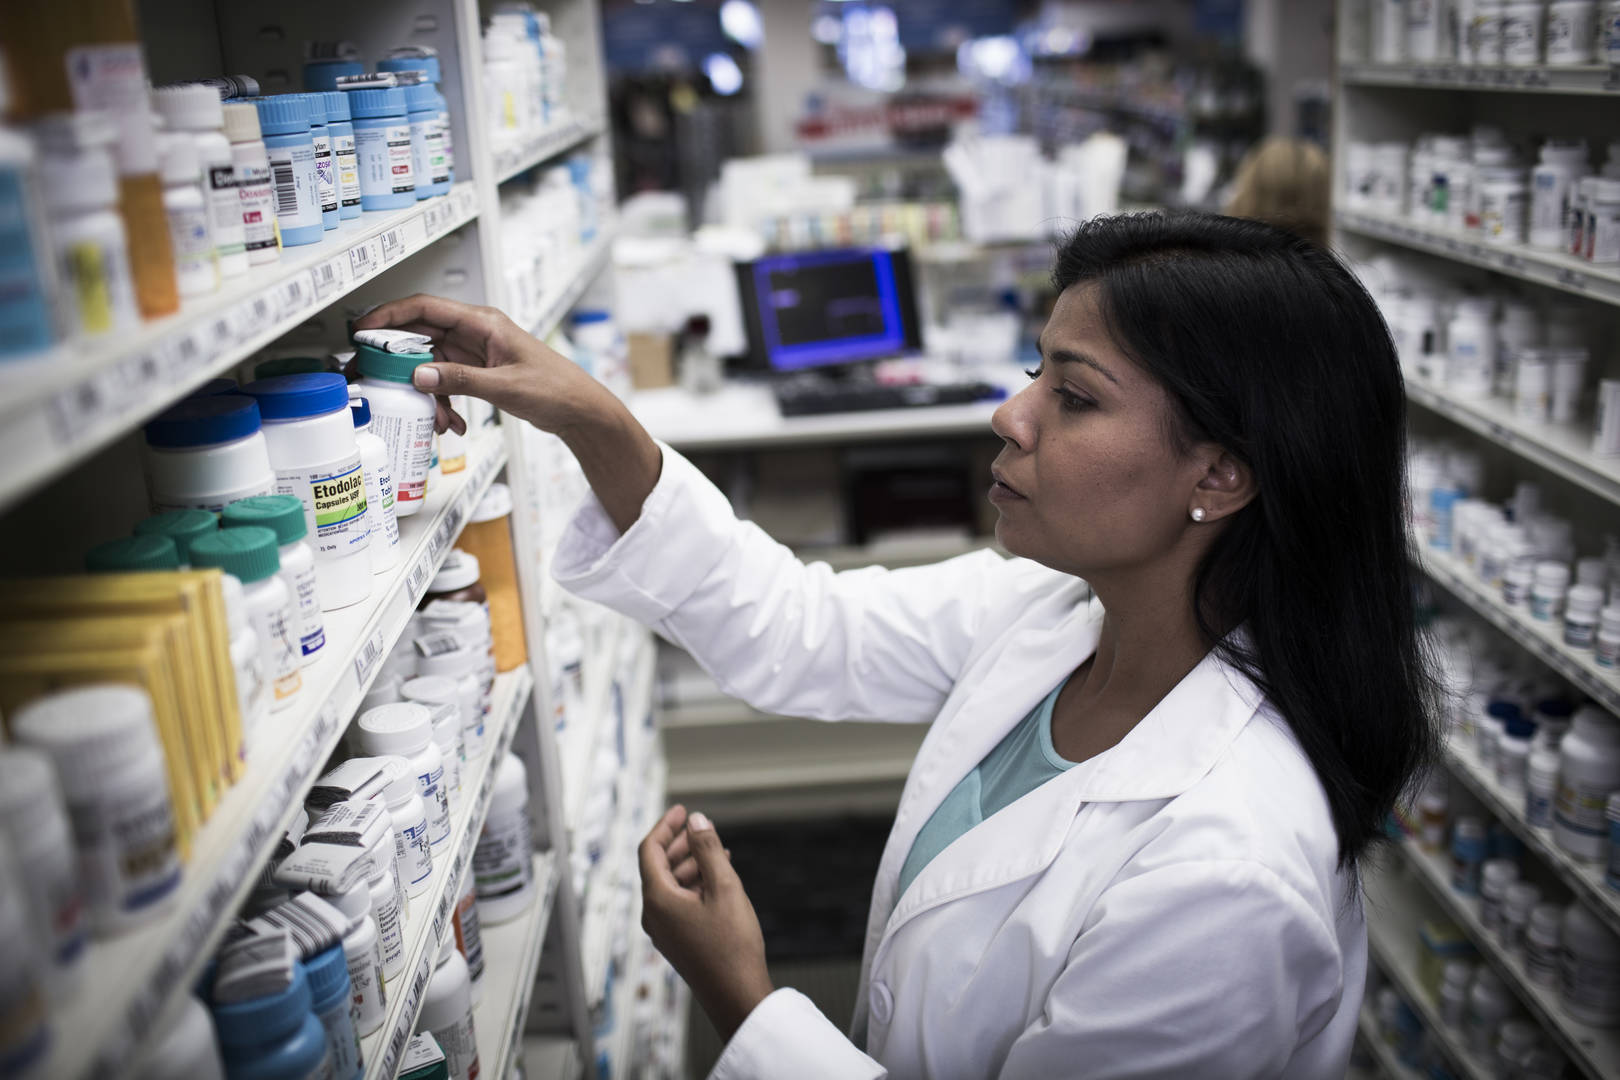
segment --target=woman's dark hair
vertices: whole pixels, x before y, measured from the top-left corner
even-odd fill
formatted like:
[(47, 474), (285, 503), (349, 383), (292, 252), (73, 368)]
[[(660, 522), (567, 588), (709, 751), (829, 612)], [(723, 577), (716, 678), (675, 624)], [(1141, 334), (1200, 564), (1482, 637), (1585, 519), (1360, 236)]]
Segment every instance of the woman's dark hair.
[[(1057, 289), (1093, 284), (1100, 313), (1116, 345), (1167, 388), (1178, 409), (1172, 436), (1181, 447), (1210, 440), (1243, 460), (1253, 472), (1258, 493), (1214, 542), (1195, 575), (1198, 627), (1223, 658), (1254, 681), (1290, 726), (1324, 786), (1339, 841), (1340, 865), (1352, 868), (1380, 835), (1394, 801), (1437, 753), (1437, 691), (1415, 617), (1404, 479), (1405, 399), (1395, 348), (1378, 310), (1356, 278), (1328, 250), (1268, 224), (1206, 214), (1137, 214), (1091, 219), (1061, 243), (1052, 277)], [(1224, 636), (1240, 625), (1247, 634)]]

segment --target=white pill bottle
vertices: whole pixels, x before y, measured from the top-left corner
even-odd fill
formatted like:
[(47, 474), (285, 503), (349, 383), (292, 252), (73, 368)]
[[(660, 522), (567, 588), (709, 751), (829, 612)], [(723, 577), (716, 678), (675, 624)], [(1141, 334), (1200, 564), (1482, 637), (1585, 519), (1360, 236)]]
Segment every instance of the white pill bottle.
[(387, 445), (395, 493), (395, 514), (400, 519), (416, 514), (423, 505), (428, 485), (428, 471), (432, 456), (436, 406), (433, 397), (415, 389), (411, 382), (417, 366), (432, 361), (431, 344), (425, 336), (400, 331), (374, 330), (355, 333), (355, 363), (362, 377), (356, 387), (369, 403), (371, 414), (370, 431)]

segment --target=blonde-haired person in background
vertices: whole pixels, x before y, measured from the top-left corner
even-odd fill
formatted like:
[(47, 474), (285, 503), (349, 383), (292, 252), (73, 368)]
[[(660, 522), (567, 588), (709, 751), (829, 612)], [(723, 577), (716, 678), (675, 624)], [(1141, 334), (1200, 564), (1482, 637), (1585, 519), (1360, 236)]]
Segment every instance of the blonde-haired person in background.
[(1225, 211), (1228, 215), (1258, 220), (1281, 227), (1318, 244), (1326, 245), (1328, 237), (1330, 194), (1330, 174), (1327, 156), (1316, 144), (1305, 140), (1270, 135), (1251, 149), (1239, 166)]

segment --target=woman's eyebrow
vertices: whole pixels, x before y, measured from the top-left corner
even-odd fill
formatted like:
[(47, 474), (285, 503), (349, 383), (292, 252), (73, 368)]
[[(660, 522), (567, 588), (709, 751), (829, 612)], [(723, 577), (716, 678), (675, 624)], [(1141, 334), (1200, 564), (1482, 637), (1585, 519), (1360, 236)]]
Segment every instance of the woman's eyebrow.
[(1065, 349), (1058, 349), (1048, 354), (1044, 353), (1045, 358), (1054, 363), (1061, 364), (1081, 364), (1092, 368), (1117, 386), (1120, 382), (1109, 369), (1089, 355)]

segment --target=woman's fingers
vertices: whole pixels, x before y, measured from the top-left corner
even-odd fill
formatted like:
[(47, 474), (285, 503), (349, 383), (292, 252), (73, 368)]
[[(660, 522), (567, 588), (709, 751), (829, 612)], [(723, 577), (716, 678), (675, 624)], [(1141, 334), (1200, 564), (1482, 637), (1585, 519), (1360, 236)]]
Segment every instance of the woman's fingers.
[(404, 328), (411, 326), (414, 332), (430, 332), (413, 328), (418, 325), (435, 328), (438, 333), (429, 336), (441, 336), (470, 319), (479, 310), (471, 305), (441, 297), (420, 293), (382, 304), (355, 321), (355, 329)]

